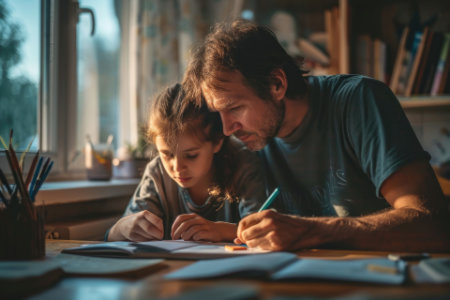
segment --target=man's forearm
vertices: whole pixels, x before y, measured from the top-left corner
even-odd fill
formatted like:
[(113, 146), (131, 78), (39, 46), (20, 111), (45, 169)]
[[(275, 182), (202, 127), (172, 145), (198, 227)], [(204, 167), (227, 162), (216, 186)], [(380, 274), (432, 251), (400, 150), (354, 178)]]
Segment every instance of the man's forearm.
[[(346, 217), (344, 218), (306, 218), (312, 223), (311, 232), (306, 235), (311, 236), (312, 241), (319, 239), (319, 244), (326, 246), (353, 249), (361, 249), (416, 252), (417, 251), (442, 252), (450, 251), (450, 219), (447, 212), (437, 213), (431, 214), (431, 213), (409, 208), (399, 208), (368, 216), (355, 218)], [(299, 245), (305, 244), (300, 238)]]

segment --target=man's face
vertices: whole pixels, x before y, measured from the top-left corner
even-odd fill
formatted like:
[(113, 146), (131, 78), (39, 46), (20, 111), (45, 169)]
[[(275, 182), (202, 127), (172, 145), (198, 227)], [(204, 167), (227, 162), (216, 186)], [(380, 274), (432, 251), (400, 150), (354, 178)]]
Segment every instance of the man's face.
[(253, 151), (262, 149), (267, 143), (269, 139), (276, 136), (284, 118), (284, 107), (283, 102), (272, 100), (267, 101), (262, 99), (248, 86), (244, 84), (244, 79), (241, 73), (237, 71), (231, 72), (223, 72), (222, 79), (224, 79), (220, 86), (220, 90), (217, 89), (213, 90), (204, 85), (202, 87), (202, 91), (207, 103), (209, 109), (219, 112), (222, 120), (224, 134), (228, 136), (233, 134), (248, 146), (248, 148)]

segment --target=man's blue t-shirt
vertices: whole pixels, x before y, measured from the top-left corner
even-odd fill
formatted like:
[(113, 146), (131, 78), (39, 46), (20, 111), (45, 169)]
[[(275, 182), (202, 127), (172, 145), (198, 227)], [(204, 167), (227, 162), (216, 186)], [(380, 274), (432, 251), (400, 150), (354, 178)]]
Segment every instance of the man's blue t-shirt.
[(380, 187), (386, 179), (402, 166), (415, 160), (429, 160), (430, 156), (424, 151), (416, 137), (397, 99), (385, 84), (367, 77), (356, 75), (308, 76), (309, 90), (309, 111), (299, 127), (287, 138), (274, 138), (260, 153), (266, 165), (269, 190), (280, 185), (281, 192), (279, 199), (275, 200), (273, 207), (282, 212), (307, 216), (357, 216), (364, 215), (390, 207), (380, 193)]

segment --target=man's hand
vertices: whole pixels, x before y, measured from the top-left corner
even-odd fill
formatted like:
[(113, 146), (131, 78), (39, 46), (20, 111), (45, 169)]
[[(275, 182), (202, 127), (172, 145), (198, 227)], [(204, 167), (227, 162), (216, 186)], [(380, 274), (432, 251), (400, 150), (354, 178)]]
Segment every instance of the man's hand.
[(171, 235), (174, 240), (178, 239), (198, 241), (209, 241), (213, 242), (226, 241), (232, 241), (236, 236), (236, 225), (231, 223), (221, 222), (212, 222), (194, 213), (189, 214), (183, 214), (178, 216), (175, 220), (172, 226)]
[(123, 240), (128, 240), (138, 242), (142, 241), (157, 240), (161, 240), (164, 235), (163, 220), (156, 215), (146, 210), (121, 218), (111, 229), (108, 236), (108, 241)]
[(241, 220), (238, 226), (237, 239), (233, 240), (237, 244), (245, 243), (252, 248), (257, 248), (274, 251), (287, 250), (295, 250), (301, 248), (307, 248), (312, 246), (318, 242), (317, 235), (312, 235), (311, 233), (315, 227), (311, 221), (306, 218), (302, 218), (297, 216), (282, 214), (272, 210), (266, 210), (261, 212), (255, 213), (248, 216)]

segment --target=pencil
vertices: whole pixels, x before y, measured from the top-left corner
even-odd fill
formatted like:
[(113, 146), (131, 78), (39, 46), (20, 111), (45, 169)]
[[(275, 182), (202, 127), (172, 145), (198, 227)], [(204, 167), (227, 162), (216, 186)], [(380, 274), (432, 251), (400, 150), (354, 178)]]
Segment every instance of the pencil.
[(30, 183), (35, 169), (39, 154), (39, 151), (37, 151), (30, 167), (27, 175), (25, 183), (26, 189), (28, 189)]
[(6, 198), (3, 194), (0, 188), (0, 198), (1, 200), (5, 205), (7, 208), (9, 205)]
[(279, 188), (278, 186), (277, 189), (276, 187), (272, 193), (262, 205), (259, 210), (259, 212), (260, 212), (268, 208), (272, 203), (278, 195), (280, 191)]
[(46, 179), (51, 170), (53, 165), (53, 161), (51, 161), (47, 168), (45, 170), (43, 169), (41, 174), (38, 179), (35, 186), (34, 191), (32, 191), (31, 198), (32, 202), (34, 202), (36, 194), (40, 189), (42, 185)]
[(34, 171), (34, 174), (32, 178), (31, 183), (29, 186), (29, 193), (31, 194), (34, 189), (36, 182), (37, 179), (41, 169), (42, 163), (44, 159), (44, 157), (40, 157), (36, 167)]
[(22, 199), (22, 204), (31, 218), (34, 220), (37, 218), (36, 213), (31, 204), (31, 200), (27, 191), (26, 192), (25, 184), (23, 180), (22, 173), (20, 169), (15, 151), (11, 143), (9, 146), (9, 150), (5, 150), (6, 156), (11, 169), (14, 180), (15, 180), (16, 186), (20, 192)]
[(0, 180), (7, 190), (10, 195), (12, 194), (12, 190), (6, 178), (6, 177), (1, 169), (0, 170)]

